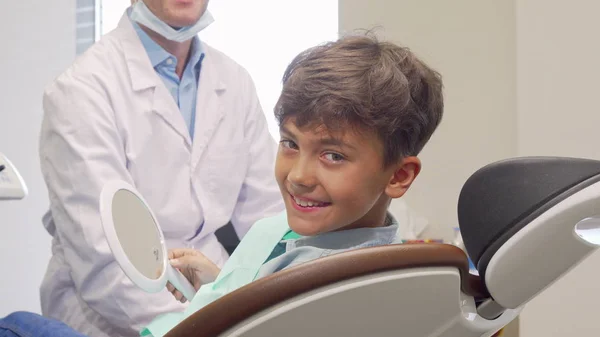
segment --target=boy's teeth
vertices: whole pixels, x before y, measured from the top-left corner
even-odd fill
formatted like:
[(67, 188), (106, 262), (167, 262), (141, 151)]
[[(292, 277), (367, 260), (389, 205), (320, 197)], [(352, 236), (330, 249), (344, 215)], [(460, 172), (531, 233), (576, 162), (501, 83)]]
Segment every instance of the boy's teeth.
[(321, 203), (319, 203), (308, 201), (300, 200), (294, 197), (295, 202), (299, 205), (303, 207), (310, 207), (321, 206)]

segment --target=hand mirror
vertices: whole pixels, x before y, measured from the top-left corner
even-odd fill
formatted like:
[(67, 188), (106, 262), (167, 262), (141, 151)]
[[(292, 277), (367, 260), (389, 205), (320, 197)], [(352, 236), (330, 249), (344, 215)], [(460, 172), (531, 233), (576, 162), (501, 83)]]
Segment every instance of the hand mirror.
[(110, 248), (117, 262), (131, 281), (146, 292), (158, 292), (164, 289), (168, 281), (191, 302), (196, 292), (190, 282), (177, 270), (170, 265), (164, 237), (157, 220), (145, 201), (135, 188), (122, 181), (113, 181), (105, 184), (100, 197), (100, 212), (103, 229)]

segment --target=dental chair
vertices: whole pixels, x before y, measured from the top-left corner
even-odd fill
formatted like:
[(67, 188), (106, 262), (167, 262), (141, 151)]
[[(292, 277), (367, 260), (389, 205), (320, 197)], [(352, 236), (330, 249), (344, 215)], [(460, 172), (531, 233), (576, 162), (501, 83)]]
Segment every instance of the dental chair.
[(258, 280), (223, 297), (191, 315), (169, 333), (167, 337), (204, 337), (327, 336), (490, 337), (515, 318), (528, 302), (567, 273), (597, 249), (600, 242), (600, 218), (595, 218), (600, 212), (600, 161), (569, 158), (539, 157), (525, 157), (496, 162), (477, 171), (466, 181), (459, 196), (458, 209), (459, 224), (468, 255), (477, 267), (478, 275), (470, 274), (467, 254), (455, 246), (435, 243), (391, 245), (361, 249), (314, 260)]
[(2, 153), (0, 153), (0, 201), (5, 200), (20, 200), (26, 197), (28, 193), (27, 187), (22, 177), (19, 172), (8, 158)]

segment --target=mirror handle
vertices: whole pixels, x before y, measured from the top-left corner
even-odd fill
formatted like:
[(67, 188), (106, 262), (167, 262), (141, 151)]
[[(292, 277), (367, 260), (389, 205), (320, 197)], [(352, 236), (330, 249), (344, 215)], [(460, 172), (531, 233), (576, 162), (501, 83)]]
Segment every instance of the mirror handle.
[(167, 263), (167, 278), (170, 283), (178, 290), (183, 294), (187, 300), (191, 302), (195, 295), (196, 291), (193, 286), (183, 274)]

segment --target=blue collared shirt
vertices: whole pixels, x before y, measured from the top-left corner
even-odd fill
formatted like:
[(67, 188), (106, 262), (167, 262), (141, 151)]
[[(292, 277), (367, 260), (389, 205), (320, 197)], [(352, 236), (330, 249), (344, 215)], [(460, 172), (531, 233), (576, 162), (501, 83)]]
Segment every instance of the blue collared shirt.
[(199, 78), (201, 69), (201, 65), (204, 55), (200, 41), (197, 36), (193, 38), (189, 59), (181, 78), (176, 74), (177, 58), (166, 51), (146, 34), (136, 22), (131, 21), (149, 57), (153, 67), (162, 80), (175, 101), (189, 130), (190, 136), (193, 140)]
[(386, 225), (382, 227), (375, 227), (359, 228), (325, 233), (314, 236), (301, 237), (296, 239), (282, 240), (275, 248), (270, 256), (260, 269), (255, 279), (261, 278), (282, 270), (288, 269), (303, 263), (323, 257), (348, 251), (362, 248), (401, 243), (399, 232), (399, 225), (396, 219), (388, 212), (386, 219)]

